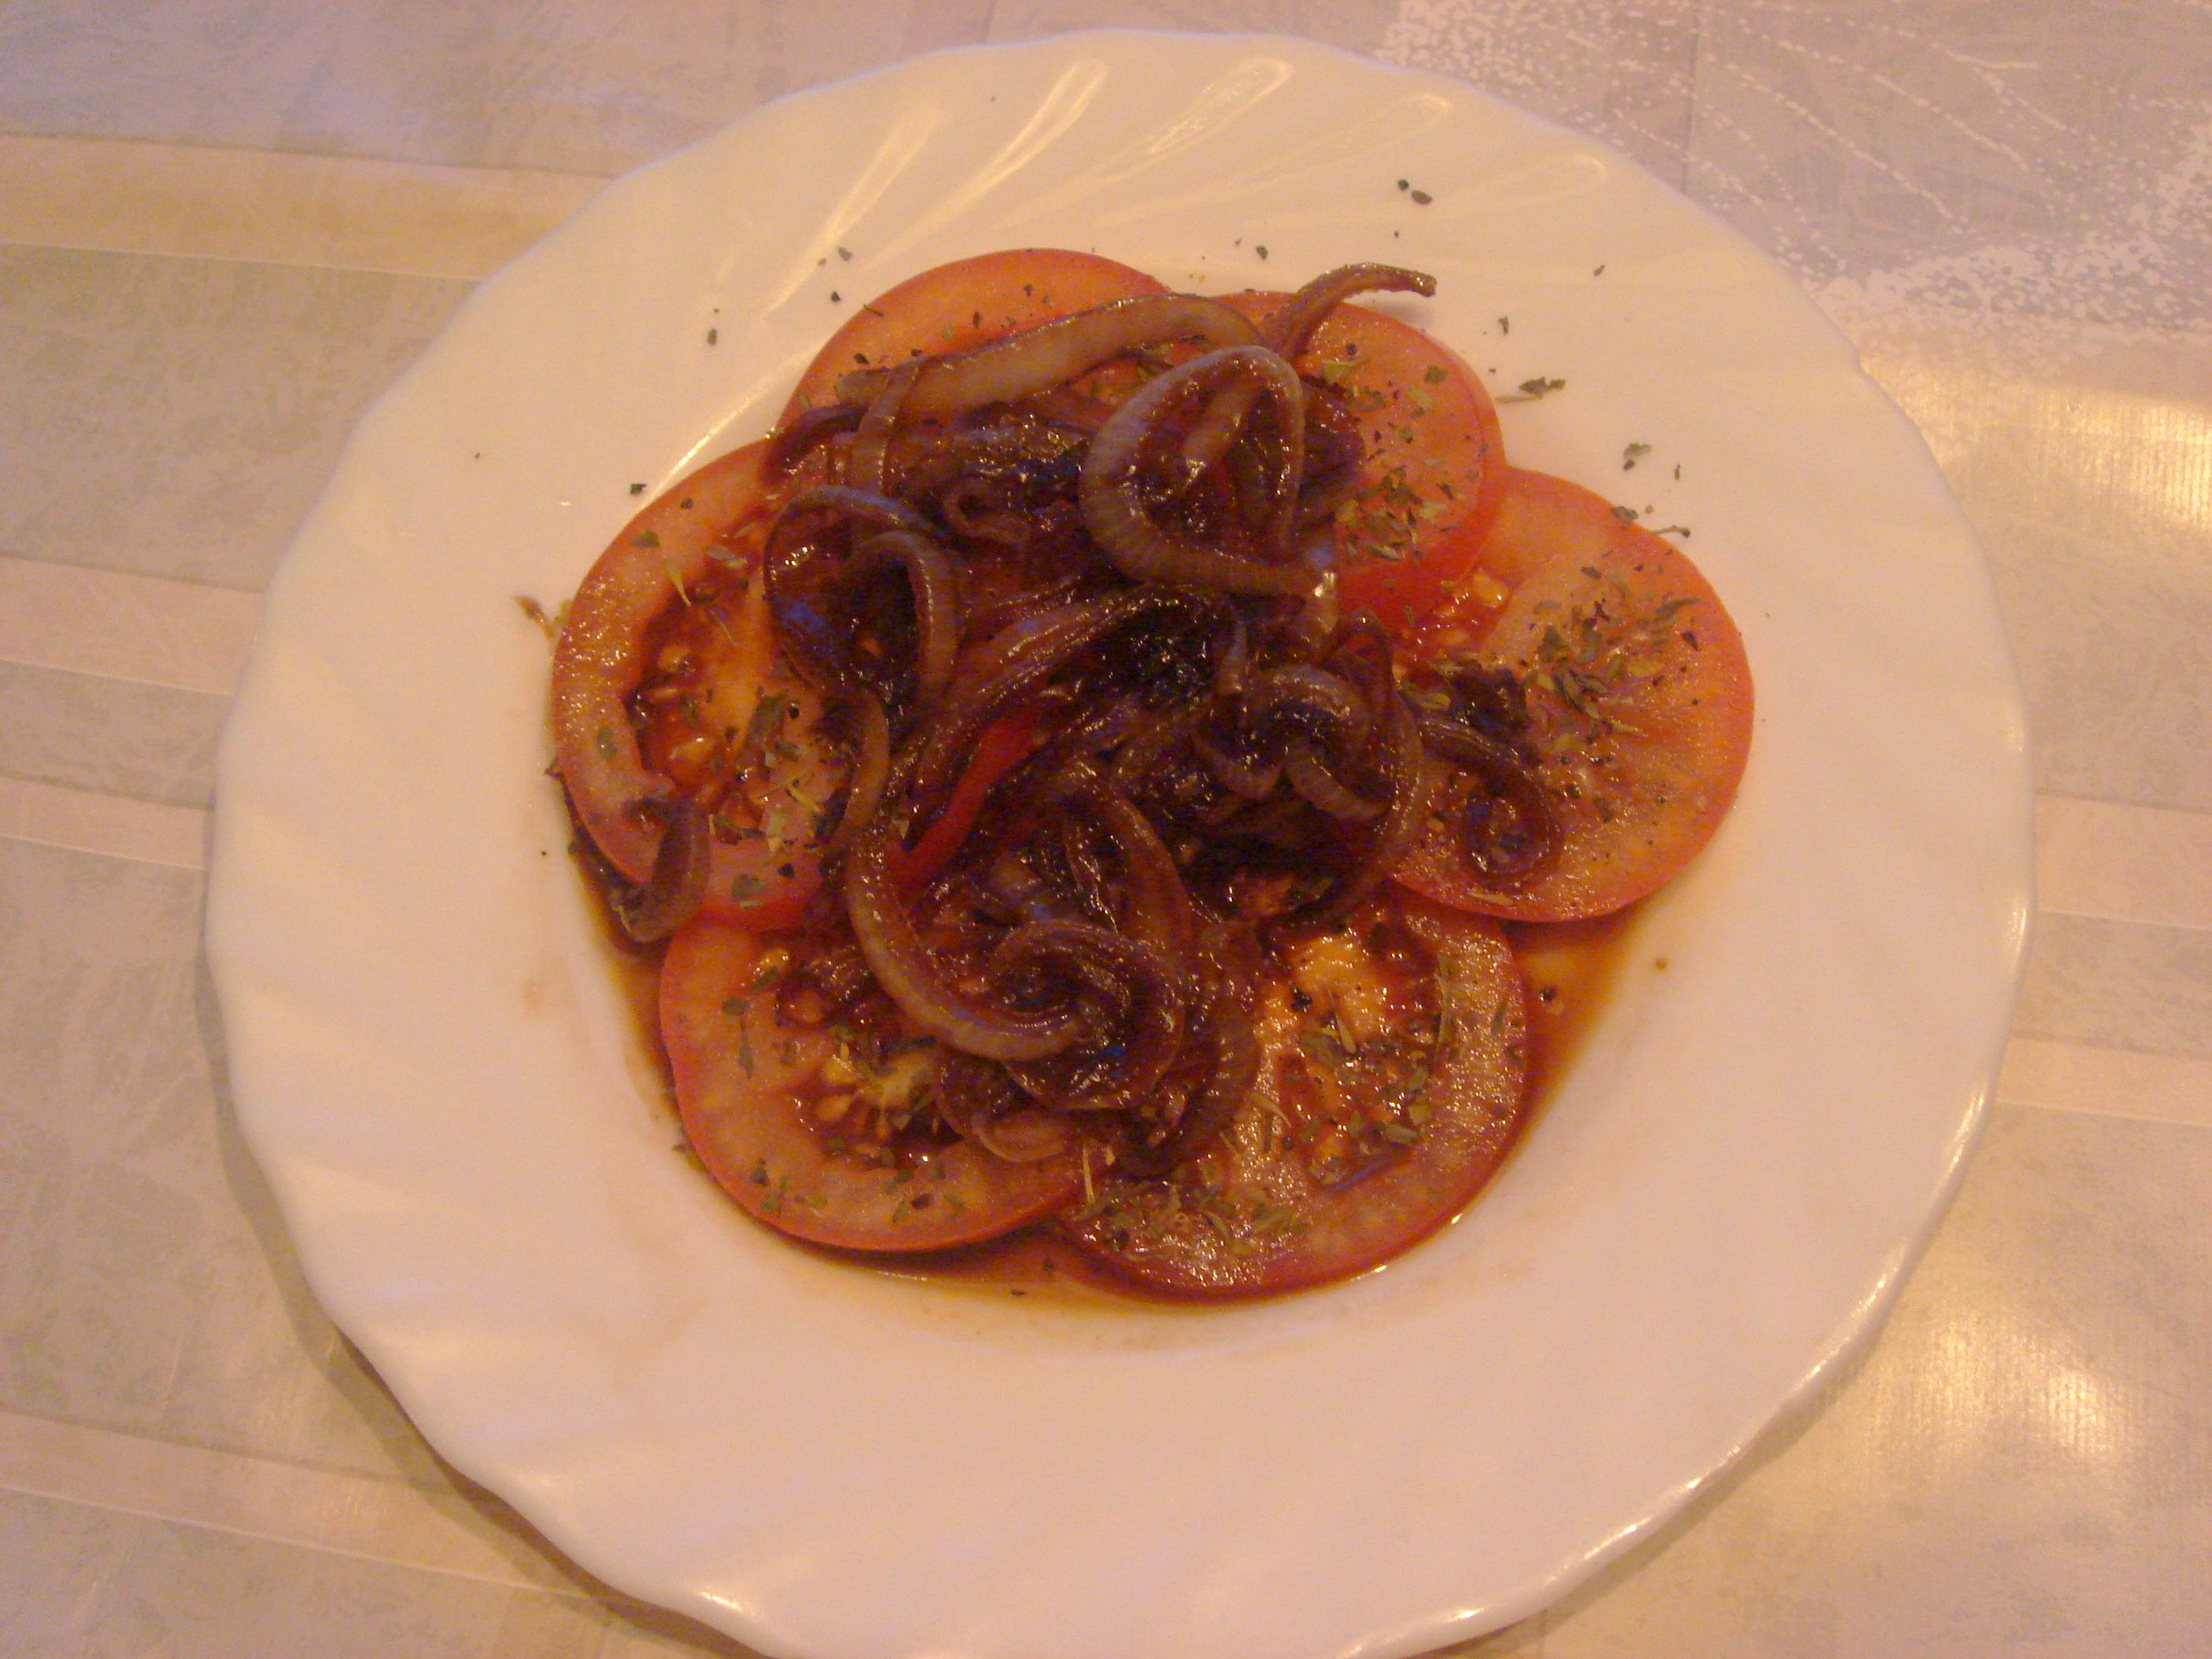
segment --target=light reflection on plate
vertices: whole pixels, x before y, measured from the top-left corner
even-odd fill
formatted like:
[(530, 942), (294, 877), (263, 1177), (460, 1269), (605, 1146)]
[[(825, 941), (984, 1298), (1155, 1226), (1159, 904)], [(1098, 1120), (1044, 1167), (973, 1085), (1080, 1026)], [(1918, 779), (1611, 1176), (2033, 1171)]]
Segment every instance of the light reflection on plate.
[[(1751, 248), (1617, 155), (1460, 87), (1285, 40), (1108, 33), (935, 57), (787, 100), (613, 187), (481, 293), (362, 425), (279, 576), (223, 753), (209, 930), (240, 1110), (321, 1297), (436, 1446), (597, 1574), (775, 1653), (854, 1659), (931, 1652), (988, 1659), (1411, 1654), (1531, 1613), (1669, 1511), (1869, 1330), (1952, 1188), (1995, 1067), (2027, 914), (2027, 795), (2020, 708), (1980, 557), (1922, 444), (1807, 301)], [(1540, 376), (1567, 389), (1506, 410), (1509, 452), (1677, 522), (1745, 631), (1758, 680), (1760, 725), (1740, 805), (1706, 857), (1644, 917), (1625, 982), (1528, 1143), (1462, 1220), (1389, 1269), (1320, 1293), (1202, 1315), (1133, 1306), (1108, 1315), (854, 1272), (763, 1236), (678, 1157), (562, 851), (568, 833), (543, 772), (544, 644), (514, 599), (559, 600), (647, 489), (763, 429), (800, 367), (854, 302), (943, 258), (1006, 246), (1091, 246), (1183, 285), (1291, 285), (1337, 262), (1382, 258), (1436, 272), (1437, 300), (1401, 307), (1508, 388)]]

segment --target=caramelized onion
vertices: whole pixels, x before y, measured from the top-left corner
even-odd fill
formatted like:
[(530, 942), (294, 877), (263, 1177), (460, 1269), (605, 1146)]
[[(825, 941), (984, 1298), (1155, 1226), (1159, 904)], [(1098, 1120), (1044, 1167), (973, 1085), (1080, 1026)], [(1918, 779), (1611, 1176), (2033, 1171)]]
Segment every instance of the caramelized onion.
[(1139, 587), (1097, 596), (1017, 621), (981, 645), (959, 667), (960, 684), (917, 748), (915, 769), (919, 783), (912, 833), (918, 833), (941, 807), (964, 760), (986, 727), (1106, 635), (1143, 617), (1178, 614), (1195, 618), (1211, 615), (1206, 597), (1162, 587)]
[(1169, 1132), (1152, 1145), (1130, 1140), (1121, 1158), (1121, 1172), (1142, 1179), (1163, 1174), (1201, 1151), (1224, 1129), (1255, 1085), (1261, 1056), (1249, 1018), (1256, 944), (1248, 933), (1219, 932), (1206, 954), (1221, 966), (1214, 989), (1194, 1020), (1191, 1048), (1203, 1067)]
[(612, 880), (604, 888), (611, 911), (624, 934), (635, 943), (653, 943), (665, 938), (696, 915), (704, 896), (711, 854), (710, 817), (692, 798), (678, 796), (669, 804), (651, 878), (634, 890)]
[(1432, 716), (1424, 718), (1424, 734), (1431, 747), (1475, 775), (1476, 783), (1456, 814), (1462, 853), (1488, 884), (1504, 890), (1523, 885), (1547, 872), (1558, 860), (1560, 836), (1557, 817), (1528, 757), (1514, 744), (1493, 733)]
[(902, 493), (926, 495), (963, 477), (1042, 482), (1060, 474), (1073, 479), (1072, 462), (1089, 437), (1085, 429), (1031, 412), (1009, 412), (984, 424), (963, 427), (930, 423), (900, 429), (888, 451), (890, 467)]
[(1304, 664), (1291, 664), (1267, 671), (1249, 683), (1242, 698), (1243, 726), (1264, 741), (1270, 735), (1287, 728), (1302, 732), (1347, 754), (1355, 751), (1367, 737), (1374, 716), (1358, 690), (1340, 677), (1324, 669)]
[(905, 1014), (928, 1034), (965, 1053), (1001, 1061), (1042, 1059), (1073, 1045), (1088, 1033), (1091, 1022), (1083, 1010), (1070, 1005), (1035, 1014), (989, 1003), (956, 984), (922, 940), (890, 878), (891, 840), (885, 817), (880, 813), (860, 838), (848, 865), (842, 890), (847, 915), (867, 963), (884, 991)]
[[(846, 1022), (884, 1054), (920, 1036), (936, 1044), (933, 1104), (899, 1108), (897, 1133), (944, 1147), (948, 1132), (1008, 1164), (1098, 1154), (1121, 1176), (1144, 1179), (1182, 1169), (1233, 1121), (1262, 1064), (1252, 1019), (1263, 951), (1343, 916), (1378, 889), (1427, 826), (1443, 769), (1455, 777), (1448, 812), (1474, 867), (1500, 886), (1527, 879), (1555, 856), (1559, 829), (1535, 775), (1517, 683), (1474, 671), (1422, 669), (1426, 713), (1400, 690), (1395, 641), (1371, 615), (1344, 612), (1332, 513), (1362, 477), (1362, 435), (1350, 400), (1293, 367), (1332, 307), (1365, 290), (1434, 291), (1420, 272), (1363, 264), (1309, 282), (1258, 325), (1221, 302), (1176, 295), (1124, 299), (959, 352), (843, 375), (836, 404), (794, 416), (773, 438), (769, 468), (787, 494), (760, 558), (769, 614), (781, 649), (831, 705), (828, 729), (850, 736), (853, 762), (789, 994), (809, 1023)], [(607, 902), (633, 939), (664, 938), (698, 908), (711, 850), (708, 811), (681, 798), (645, 809), (664, 826), (650, 880), (633, 889), (611, 878)], [(1127, 353), (1185, 341), (1187, 362), (1082, 379)]]
[(951, 682), (960, 637), (959, 605), (955, 568), (943, 550), (931, 538), (902, 528), (874, 536), (860, 544), (854, 551), (862, 563), (895, 563), (902, 567), (912, 591), (917, 638), (914, 670), (917, 696), (926, 704), (938, 700)]
[(1120, 792), (1102, 782), (1089, 792), (1085, 802), (1108, 833), (1121, 863), (1127, 890), (1121, 929), (1130, 936), (1179, 958), (1188, 952), (1196, 933), (1196, 919), (1179, 867), (1150, 820)]
[[(927, 520), (896, 500), (847, 486), (821, 486), (801, 492), (787, 505), (770, 532), (762, 561), (764, 581), (780, 641), (802, 674), (828, 694), (851, 695), (863, 679), (848, 651), (853, 629), (833, 617), (816, 594), (817, 588), (865, 577), (883, 563), (896, 562), (903, 568), (912, 589), (918, 639), (915, 672), (917, 695), (927, 702), (940, 694), (951, 676), (959, 630), (957, 596), (952, 567), (931, 535)], [(855, 541), (845, 556), (833, 556), (824, 538), (826, 529), (842, 521), (864, 526), (878, 532)]]
[(1382, 738), (1387, 747), (1389, 803), (1362, 866), (1334, 896), (1333, 907), (1340, 913), (1376, 890), (1409, 851), (1425, 827), (1434, 784), (1434, 772), (1422, 739), (1419, 714), (1401, 693), (1394, 691), (1387, 702)]
[(1294, 743), (1284, 757), (1283, 772), (1297, 793), (1312, 806), (1332, 817), (1350, 822), (1367, 823), (1382, 815), (1382, 805), (1357, 793), (1338, 779), (1310, 745)]
[(771, 436), (764, 468), (770, 477), (785, 477), (793, 471), (811, 451), (856, 427), (865, 411), (854, 404), (826, 404), (805, 410), (784, 422)]
[(1003, 489), (988, 479), (970, 477), (957, 478), (939, 493), (939, 507), (949, 526), (959, 535), (970, 540), (989, 542), (1017, 550), (1029, 546), (1036, 530), (1029, 516), (1009, 507)]
[[(1196, 337), (1213, 346), (1248, 344), (1257, 339), (1256, 329), (1243, 314), (1220, 302), (1182, 294), (1127, 298), (1047, 322), (960, 352), (926, 359), (905, 403), (908, 414), (917, 419), (943, 419), (988, 404), (1009, 404), (1069, 381), (1114, 358), (1142, 348)], [(871, 402), (893, 371), (871, 368), (845, 374), (837, 384), (841, 401)]]
[(951, 1049), (940, 1052), (938, 1073), (939, 1109), (957, 1133), (1007, 1163), (1037, 1163), (1070, 1149), (1076, 1137), (1073, 1124), (1066, 1116), (1027, 1102), (1012, 1085), (1003, 1068)]
[(1401, 693), (1394, 692), (1388, 702), (1379, 735), (1387, 758), (1387, 804), (1351, 866), (1340, 874), (1329, 891), (1283, 920), (1300, 925), (1310, 925), (1341, 915), (1378, 888), (1419, 837), (1426, 821), (1434, 783), (1433, 770), (1423, 738), (1420, 714)]
[(1449, 714), (1424, 714), (1423, 733), (1430, 747), (1474, 775), (1475, 785), (1456, 813), (1462, 853), (1487, 883), (1504, 890), (1525, 884), (1551, 870), (1559, 857), (1560, 834), (1557, 814), (1537, 775), (1538, 756), (1528, 742), (1530, 720), (1524, 689), (1517, 677), (1504, 668), (1468, 666), (1448, 676)]
[(1094, 1029), (1089, 1039), (1042, 1063), (1009, 1062), (1008, 1073), (1032, 1097), (1060, 1110), (1092, 1112), (1128, 1109), (1146, 1098), (1170, 1068), (1182, 1042), (1185, 1006), (1182, 979), (1166, 953), (1149, 943), (1094, 924), (1060, 920), (1024, 922), (1008, 933), (991, 955), (994, 980), (1003, 988), (1038, 977), (1064, 983), (1074, 1006), (1085, 1011)]
[(846, 483), (853, 488), (880, 495), (887, 489), (885, 459), (890, 439), (902, 405), (920, 370), (920, 362), (908, 362), (890, 370), (880, 389), (869, 403), (854, 434), (845, 462)]
[(826, 847), (830, 854), (842, 854), (852, 846), (861, 830), (873, 818), (879, 806), (888, 782), (890, 760), (890, 739), (889, 724), (880, 698), (864, 690), (857, 696), (860, 726), (854, 765), (841, 817)]
[(1304, 444), (1304, 393), (1297, 375), (1281, 357), (1258, 346), (1232, 346), (1213, 351), (1157, 376), (1125, 401), (1093, 440), (1083, 469), (1079, 497), (1085, 527), (1116, 566), (1136, 580), (1176, 583), (1252, 594), (1297, 595), (1311, 590), (1314, 573), (1301, 562), (1227, 554), (1157, 524), (1143, 495), (1138, 472), (1145, 447), (1173, 402), (1222, 375), (1252, 380), (1276, 408), (1280, 452), (1269, 518), (1260, 539), (1262, 554), (1281, 553), (1294, 517)]
[(1314, 329), (1336, 306), (1357, 294), (1376, 291), (1409, 291), (1425, 296), (1433, 295), (1437, 285), (1434, 276), (1408, 269), (1371, 263), (1358, 263), (1335, 268), (1308, 282), (1269, 316), (1262, 328), (1263, 343), (1285, 356), (1294, 358), (1303, 350)]
[[(1425, 296), (1435, 293), (1436, 280), (1425, 273), (1376, 264), (1355, 264), (1337, 268), (1305, 284), (1271, 314), (1261, 331), (1261, 343), (1285, 359), (1295, 359), (1327, 313), (1354, 294), (1377, 290), (1413, 291)], [(1249, 382), (1231, 381), (1215, 391), (1181, 447), (1180, 458), (1185, 475), (1175, 486), (1182, 489), (1225, 455), (1254, 405), (1257, 391)]]

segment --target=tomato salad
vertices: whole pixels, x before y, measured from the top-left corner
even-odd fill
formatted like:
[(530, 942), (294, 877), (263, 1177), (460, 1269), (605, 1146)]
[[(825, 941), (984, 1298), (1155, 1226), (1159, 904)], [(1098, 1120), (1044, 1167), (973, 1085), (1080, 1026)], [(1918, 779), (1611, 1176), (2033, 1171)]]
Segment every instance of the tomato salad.
[(1741, 642), (1718, 597), (1679, 550), (1566, 481), (1509, 467), (1491, 398), (1455, 354), (1354, 295), (1433, 289), (1421, 273), (1370, 264), (1328, 271), (1294, 294), (1185, 295), (1097, 255), (1024, 249), (938, 266), (865, 306), (818, 354), (771, 434), (686, 477), (623, 528), (566, 609), (551, 675), (557, 769), (609, 914), (659, 960), (659, 1025), (688, 1145), (746, 1212), (798, 1240), (907, 1259), (1044, 1230), (1128, 1286), (1199, 1297), (1269, 1294), (1347, 1277), (1402, 1251), (1462, 1209), (1513, 1146), (1531, 1105), (1528, 929), (1619, 912), (1677, 872), (1711, 837), (1735, 790), (1750, 742), (1752, 690)]

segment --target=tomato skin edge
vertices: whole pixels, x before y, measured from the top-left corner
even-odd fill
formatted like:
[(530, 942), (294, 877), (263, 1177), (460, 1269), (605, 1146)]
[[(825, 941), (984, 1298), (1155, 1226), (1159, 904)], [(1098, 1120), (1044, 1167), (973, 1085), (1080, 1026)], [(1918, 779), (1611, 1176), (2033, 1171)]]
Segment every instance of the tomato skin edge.
[(801, 1115), (799, 1090), (818, 1042), (789, 1063), (782, 1060), (782, 1041), (809, 1041), (808, 1033), (782, 1034), (774, 1042), (754, 1028), (763, 998), (755, 973), (772, 936), (701, 921), (674, 934), (663, 963), (659, 1000), (660, 1028), (687, 1144), (717, 1185), (748, 1214), (781, 1234), (830, 1248), (895, 1255), (941, 1251), (985, 1243), (1064, 1210), (1082, 1191), (1081, 1165), (1072, 1153), (1033, 1164), (1008, 1164), (963, 1140), (944, 1146), (930, 1173), (905, 1177), (879, 1170), (858, 1170), (824, 1152)]
[(672, 787), (644, 762), (625, 702), (647, 672), (644, 643), (650, 627), (678, 599), (679, 585), (696, 580), (708, 567), (710, 549), (731, 538), (764, 534), (769, 507), (763, 476), (766, 443), (754, 443), (725, 455), (684, 477), (630, 519), (595, 561), (567, 608), (554, 651), (549, 695), (556, 763), (580, 819), (609, 862), (631, 884), (642, 884), (651, 877), (660, 833), (642, 809), (647, 802), (667, 798)]
[(1434, 952), (1456, 1015), (1457, 1051), (1425, 1088), (1436, 1095), (1425, 1134), (1395, 1164), (1315, 1200), (1302, 1217), (1300, 1188), (1284, 1170), (1296, 1160), (1253, 1155), (1249, 1121), (1269, 1116), (1274, 1090), (1264, 1081), (1282, 1048), (1285, 982), (1263, 986), (1254, 1000), (1255, 1025), (1264, 1042), (1261, 1078), (1222, 1139), (1232, 1163), (1220, 1191), (1231, 1197), (1242, 1186), (1261, 1191), (1304, 1231), (1260, 1230), (1255, 1237), (1237, 1237), (1235, 1223), (1200, 1226), (1187, 1204), (1152, 1205), (1138, 1183), (1139, 1206), (1116, 1242), (1114, 1183), (1101, 1186), (1102, 1205), (1062, 1227), (1072, 1241), (1107, 1275), (1154, 1294), (1202, 1303), (1275, 1296), (1348, 1279), (1398, 1258), (1462, 1212), (1494, 1176), (1525, 1132), (1529, 1116), (1529, 1020), (1526, 973), (1498, 923), (1402, 895), (1389, 904)]
[(1579, 618), (1578, 594), (1632, 610), (1638, 599), (1692, 624), (1650, 636), (1662, 670), (1647, 677), (1658, 694), (1620, 715), (1622, 726), (1656, 740), (1624, 744), (1629, 781), (1613, 817), (1595, 814), (1589, 803), (1607, 798), (1589, 790), (1564, 803), (1553, 782), (1545, 788), (1570, 831), (1556, 867), (1517, 888), (1488, 888), (1469, 874), (1443, 835), (1431, 829), (1393, 872), (1398, 885), (1459, 910), (1522, 922), (1586, 921), (1627, 908), (1672, 880), (1704, 850), (1729, 812), (1747, 767), (1756, 715), (1752, 678), (1742, 637), (1711, 584), (1678, 547), (1621, 516), (1596, 493), (1555, 476), (1515, 468), (1481, 573), (1510, 590), (1502, 606), (1455, 597), (1411, 644), (1417, 659), (1469, 651), (1511, 668), (1528, 688), (1531, 709), (1565, 720), (1544, 684), (1547, 617)]

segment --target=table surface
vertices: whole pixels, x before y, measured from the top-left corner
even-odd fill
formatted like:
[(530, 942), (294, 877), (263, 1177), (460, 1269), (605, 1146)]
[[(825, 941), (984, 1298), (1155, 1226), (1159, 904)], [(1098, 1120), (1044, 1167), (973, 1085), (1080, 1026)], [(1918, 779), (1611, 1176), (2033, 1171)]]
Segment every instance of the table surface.
[(1987, 1130), (1954, 1205), (1872, 1348), (1660, 1534), (1540, 1617), (1454, 1651), (1538, 1656), (2166, 1656), (2212, 1641), (2212, 10), (2198, 0), (362, 0), (341, 8), (258, 0), (0, 0), (0, 1651), (10, 1655), (733, 1655), (742, 1649), (597, 1584), (437, 1460), (312, 1297), (232, 1115), (200, 938), (213, 753), (265, 584), (357, 418), (484, 277), (619, 173), (701, 137), (770, 97), (943, 46), (1018, 40), (1098, 23), (1276, 30), (1454, 75), (1621, 147), (1794, 270), (1926, 436), (1985, 544), (2032, 719), (2040, 902), (2025, 984)]

